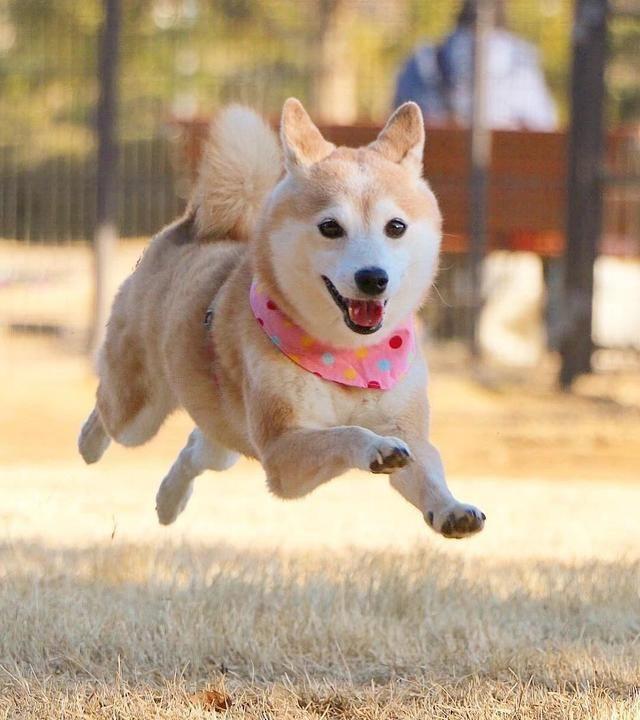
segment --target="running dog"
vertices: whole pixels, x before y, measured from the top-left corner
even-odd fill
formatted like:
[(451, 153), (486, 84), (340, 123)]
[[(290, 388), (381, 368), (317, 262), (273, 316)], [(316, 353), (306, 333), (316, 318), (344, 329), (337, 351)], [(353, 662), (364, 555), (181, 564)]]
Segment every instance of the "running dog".
[(396, 110), (374, 142), (358, 149), (338, 147), (325, 140), (299, 101), (290, 98), (283, 106), (280, 141), (263, 120), (248, 109), (233, 105), (219, 113), (213, 122), (192, 198), (184, 216), (155, 236), (132, 275), (124, 283), (115, 298), (100, 359), (96, 406), (82, 428), (78, 448), (87, 464), (98, 461), (112, 440), (129, 447), (150, 441), (170, 413), (182, 405), (197, 426), (157, 491), (157, 514), (162, 525), (172, 523), (188, 502), (195, 478), (206, 469), (225, 471), (242, 455), (259, 459), (271, 491), (280, 498), (298, 498), (352, 468), (389, 475), (391, 485), (421, 512), (429, 526), (446, 537), (461, 538), (482, 530), (486, 516), (474, 506), (458, 502), (448, 489), (439, 452), (428, 440), (427, 368), (415, 339), (414, 315), (425, 300), (436, 271), (441, 237), (441, 217), (435, 197), (422, 177), (424, 137), (423, 120), (418, 106), (408, 102)]

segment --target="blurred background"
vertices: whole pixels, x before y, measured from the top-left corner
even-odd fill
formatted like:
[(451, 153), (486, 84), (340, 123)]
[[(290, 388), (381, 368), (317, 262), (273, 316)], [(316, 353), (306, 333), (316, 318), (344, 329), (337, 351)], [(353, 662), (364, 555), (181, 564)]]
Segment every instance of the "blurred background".
[[(9, 684), (7, 717), (68, 717), (63, 698), (75, 697), (73, 707), (121, 707), (119, 718), (158, 717), (161, 688), (190, 717), (182, 685), (222, 677), (247, 693), (245, 717), (270, 718), (265, 709), (280, 701), (255, 686), (287, 678), (287, 692), (300, 694), (289, 717), (352, 717), (349, 703), (385, 704), (370, 680), (386, 684), (393, 702), (400, 678), (414, 678), (419, 697), (442, 687), (441, 714), (426, 706), (415, 717), (451, 717), (451, 707), (485, 707), (485, 717), (637, 717), (640, 460), (640, 3), (636, 0), (135, 0), (0, 0), (0, 614), (0, 684)], [(134, 267), (150, 237), (185, 208), (209, 119), (225, 102), (246, 102), (277, 124), (282, 101), (293, 94), (302, 100), (329, 139), (354, 146), (372, 140), (396, 104), (411, 98), (421, 105), (427, 125), (425, 172), (444, 211), (442, 266), (422, 318), (431, 375), (432, 439), (440, 447), (454, 494), (483, 508), (489, 519), (482, 535), (461, 543), (443, 541), (381, 478), (353, 472), (296, 503), (282, 503), (268, 495), (259, 465), (243, 460), (227, 474), (200, 478), (191, 504), (173, 527), (157, 527), (154, 491), (190, 432), (190, 419), (178, 412), (148, 446), (132, 450), (112, 446), (99, 466), (84, 467), (75, 449), (76, 435), (95, 398), (94, 360), (113, 292)]]
[[(11, 333), (50, 333), (86, 347), (104, 323), (112, 285), (122, 278), (117, 257), (127, 253), (184, 209), (209, 117), (217, 107), (234, 100), (252, 105), (276, 123), (282, 101), (291, 94), (301, 98), (329, 136), (349, 145), (369, 141), (395, 104), (410, 98), (420, 102), (430, 128), (424, 167), (444, 210), (445, 230), (442, 269), (427, 313), (429, 333), (437, 342), (461, 341), (478, 357), (510, 367), (536, 367), (556, 351), (564, 353), (564, 386), (584, 370), (637, 368), (640, 345), (640, 169), (640, 85), (640, 10), (635, 2), (583, 2), (583, 19), (571, 0), (489, 2), (479, 24), (466, 14), (475, 3), (366, 0), (130, 0), (105, 4), (97, 0), (1, 0), (0, 5), (0, 324)], [(109, 220), (123, 241), (117, 253), (97, 244), (98, 269), (86, 267), (99, 222)], [(584, 63), (572, 105), (571, 63), (582, 53), (596, 62)], [(569, 149), (572, 136), (583, 166), (579, 177)], [(608, 17), (598, 25), (598, 12), (609, 6)], [(97, 160), (102, 130), (102, 164)]]
[[(564, 403), (559, 388), (638, 408), (640, 377), (640, 8), (636, 2), (589, 0), (475, 0), (427, 3), (416, 0), (85, 0), (0, 0), (0, 328), (6, 372), (14, 379), (2, 388), (12, 399), (3, 409), (12, 451), (27, 455), (34, 450), (20, 419), (34, 430), (24, 411), (47, 401), (33, 390), (60, 371), (91, 388), (92, 359), (101, 336), (113, 292), (134, 265), (149, 237), (185, 208), (210, 116), (223, 104), (237, 100), (257, 108), (276, 124), (283, 100), (292, 94), (302, 99), (329, 139), (354, 146), (371, 140), (394, 107), (410, 98), (421, 104), (427, 125), (425, 172), (444, 210), (444, 236), (441, 269), (423, 318), (436, 385), (440, 371), (517, 404), (525, 386)], [(60, 392), (69, 400), (85, 396), (71, 384), (47, 383), (47, 392)]]
[[(535, 477), (571, 467), (571, 476), (639, 477), (638, 416), (640, 401), (640, 6), (634, 2), (591, 0), (443, 0), (435, 4), (412, 0), (85, 0), (0, 0), (0, 331), (2, 335), (2, 457), (9, 463), (74, 458), (75, 433), (94, 393), (93, 363), (114, 290), (132, 269), (150, 236), (185, 208), (210, 116), (223, 104), (237, 100), (257, 108), (276, 125), (283, 100), (292, 94), (302, 99), (329, 139), (353, 146), (371, 141), (395, 105), (411, 98), (420, 104), (428, 127), (424, 169), (444, 211), (444, 239), (440, 273), (423, 316), (435, 396), (434, 432), (454, 473)], [(480, 416), (496, 411), (492, 427), (469, 411), (475, 396)], [(177, 418), (172, 451), (189, 421)], [(457, 430), (465, 417), (467, 424), (462, 443)]]

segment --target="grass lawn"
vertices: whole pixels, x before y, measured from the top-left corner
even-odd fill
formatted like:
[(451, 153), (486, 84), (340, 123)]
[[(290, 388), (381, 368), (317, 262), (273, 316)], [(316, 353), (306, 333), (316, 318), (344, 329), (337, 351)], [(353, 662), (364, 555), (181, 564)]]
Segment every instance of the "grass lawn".
[[(91, 406), (95, 383), (77, 337), (24, 339), (5, 332), (0, 345), (0, 718), (137, 720), (224, 717), (263, 720), (486, 718), (632, 720), (640, 719), (640, 391), (637, 377), (597, 377), (580, 383), (574, 396), (555, 394), (546, 376), (481, 384), (471, 380), (467, 369), (434, 355), (431, 397), (434, 411), (434, 439), (441, 448), (455, 494), (488, 513), (486, 530), (467, 541), (445, 541), (426, 528), (419, 514), (390, 489), (384, 477), (351, 472), (301, 501), (283, 502), (268, 495), (259, 466), (244, 460), (226, 474), (202, 476), (187, 511), (169, 528), (158, 527), (153, 508), (156, 487), (191, 429), (187, 417), (175, 415), (150, 445), (133, 451), (112, 447), (98, 466), (84, 467), (75, 451), (75, 435)], [(25, 301), (18, 286), (0, 287), (0, 321), (71, 319), (68, 326), (82, 328), (82, 291), (72, 281), (88, 262), (81, 248)], [(129, 252), (122, 265), (129, 267), (136, 253)]]

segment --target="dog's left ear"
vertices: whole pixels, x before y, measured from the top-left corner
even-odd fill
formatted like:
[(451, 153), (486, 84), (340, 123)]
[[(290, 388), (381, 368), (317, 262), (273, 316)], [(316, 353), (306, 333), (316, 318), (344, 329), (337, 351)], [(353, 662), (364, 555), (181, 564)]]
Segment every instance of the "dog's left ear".
[(417, 104), (413, 102), (405, 102), (394, 112), (377, 138), (369, 147), (381, 154), (390, 161), (398, 163), (406, 167), (421, 178), (423, 170), (423, 159), (425, 136), (422, 112)]
[(333, 144), (326, 141), (307, 113), (300, 101), (295, 98), (289, 98), (284, 103), (281, 121), (281, 137), (284, 153), (286, 169), (291, 172), (307, 167), (327, 157), (336, 148)]

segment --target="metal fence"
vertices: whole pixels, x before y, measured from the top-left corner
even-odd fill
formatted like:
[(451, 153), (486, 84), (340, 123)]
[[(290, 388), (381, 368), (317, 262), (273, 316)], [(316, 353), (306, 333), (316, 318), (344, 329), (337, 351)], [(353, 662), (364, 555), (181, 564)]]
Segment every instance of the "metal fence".
[[(425, 2), (381, 0), (125, 0), (122, 4), (119, 141), (120, 152), (118, 192), (119, 224), (122, 237), (147, 235), (172, 216), (188, 191), (178, 160), (176, 128), (172, 121), (206, 116), (226, 101), (242, 101), (275, 118), (285, 97), (295, 94), (307, 104), (316, 118), (326, 122), (382, 121), (392, 105), (395, 77), (402, 62), (425, 37), (435, 40), (452, 28), (459, 2), (446, 0), (426, 8)], [(61, 242), (91, 238), (95, 213), (95, 122), (97, 46), (102, 14), (101, 0), (1, 0), (0, 5), (0, 73), (0, 237), (30, 241)], [(513, 0), (513, 25), (529, 40), (550, 50), (545, 65), (563, 113), (570, 24), (569, 0), (547, 0), (545, 12), (523, 12), (528, 0)]]
[[(298, 95), (322, 123), (349, 127), (382, 122), (392, 105), (396, 75), (406, 57), (423, 41), (434, 43), (451, 30), (461, 3), (451, 0), (436, 3), (408, 0), (124, 0), (120, 48), (117, 192), (117, 225), (122, 238), (148, 237), (177, 214), (188, 196), (190, 181), (189, 153), (185, 150), (192, 128), (223, 103), (233, 100), (247, 103), (275, 118), (285, 96)], [(10, 304), (2, 303), (2, 323), (21, 324), (26, 293), (34, 294), (50, 278), (61, 277), (64, 262), (45, 252), (36, 271), (23, 269), (17, 248), (85, 246), (92, 239), (96, 217), (95, 111), (97, 96), (97, 46), (104, 8), (99, 0), (0, 0), (0, 241), (2, 286), (23, 289)], [(617, 181), (608, 188), (605, 209), (605, 244), (608, 253), (637, 255), (640, 230), (640, 189), (630, 179), (637, 178), (640, 165), (639, 135), (640, 101), (632, 64), (640, 60), (638, 20), (632, 13), (613, 15), (608, 114), (609, 128), (625, 124), (626, 128), (610, 146), (607, 173)], [(538, 49), (562, 127), (568, 118), (567, 96), (572, 18), (572, 0), (512, 0), (507, 5), (509, 28)], [(441, 201), (451, 209), (445, 219), (450, 228), (439, 284), (442, 303), (436, 293), (431, 310), (438, 336), (461, 336), (468, 330), (468, 289), (463, 268), (465, 208), (454, 204), (454, 193)], [(518, 211), (512, 198), (531, 197), (531, 188), (539, 187), (540, 215), (556, 215), (564, 186), (561, 173), (549, 184), (548, 169), (563, 166), (562, 152), (546, 157), (514, 158), (530, 171), (510, 174), (499, 163), (495, 168), (503, 187), (490, 202), (490, 220), (504, 210)], [(558, 223), (549, 231), (533, 233), (526, 227), (514, 228), (502, 246), (550, 257), (559, 253)], [(63, 309), (50, 323), (66, 323)], [(431, 149), (446, 155), (433, 136)], [(455, 186), (447, 172), (439, 181)], [(500, 141), (503, 158), (510, 143)], [(535, 167), (546, 167), (546, 173), (536, 175)]]

